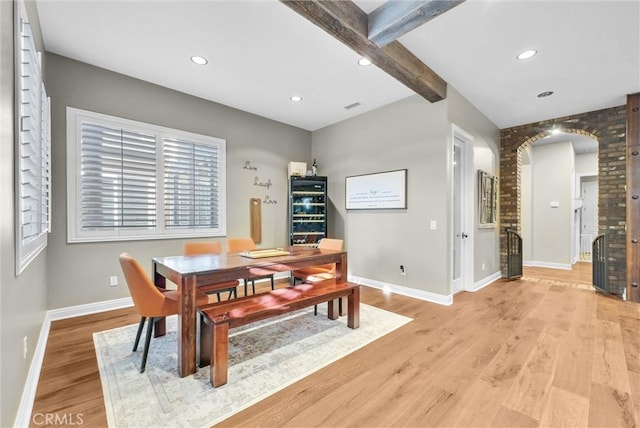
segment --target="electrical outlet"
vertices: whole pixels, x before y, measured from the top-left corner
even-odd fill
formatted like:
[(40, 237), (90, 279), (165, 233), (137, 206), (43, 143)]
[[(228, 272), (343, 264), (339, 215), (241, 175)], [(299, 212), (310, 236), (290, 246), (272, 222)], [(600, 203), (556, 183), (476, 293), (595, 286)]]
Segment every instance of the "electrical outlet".
[(400, 265), (400, 275), (402, 276), (406, 276), (406, 270), (404, 266), (405, 265)]
[(437, 221), (435, 220), (431, 220), (430, 223), (430, 230), (437, 230)]
[(110, 286), (113, 287), (118, 285), (118, 277), (116, 276), (111, 276), (110, 279)]
[(485, 265), (483, 262), (481, 266), (482, 267), (482, 271), (485, 271)]
[(23, 341), (23, 359), (27, 360), (28, 348), (28, 337), (26, 336), (24, 336)]

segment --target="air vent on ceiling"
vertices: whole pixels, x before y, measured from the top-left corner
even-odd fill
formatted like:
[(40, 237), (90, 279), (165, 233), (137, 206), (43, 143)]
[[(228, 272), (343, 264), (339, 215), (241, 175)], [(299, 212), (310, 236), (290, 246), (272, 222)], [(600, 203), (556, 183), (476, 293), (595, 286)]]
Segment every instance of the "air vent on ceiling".
[(357, 107), (361, 106), (361, 103), (357, 102), (356, 102), (354, 103), (353, 103), (344, 107), (345, 109), (350, 110)]

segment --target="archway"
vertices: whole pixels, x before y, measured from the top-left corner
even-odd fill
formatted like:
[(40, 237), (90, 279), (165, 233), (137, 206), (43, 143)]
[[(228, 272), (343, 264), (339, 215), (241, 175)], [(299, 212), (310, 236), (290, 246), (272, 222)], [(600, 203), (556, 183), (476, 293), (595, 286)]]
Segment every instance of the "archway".
[(500, 220), (501, 228), (501, 265), (504, 273), (507, 265), (506, 236), (504, 229), (509, 228), (519, 231), (521, 227), (520, 206), (521, 197), (520, 176), (522, 158), (520, 148), (529, 146), (535, 141), (545, 137), (551, 129), (555, 128), (574, 133), (589, 136), (599, 141), (598, 154), (598, 177), (599, 187), (598, 198), (599, 216), (598, 233), (607, 233), (609, 245), (609, 269), (608, 273), (610, 292), (623, 295), (626, 285), (626, 190), (626, 105), (613, 108), (544, 121), (501, 130), (500, 159)]
[(594, 135), (579, 130), (567, 129), (556, 129), (546, 132), (544, 136), (522, 145), (518, 148), (518, 154), (520, 197), (520, 234), (523, 240), (523, 264), (530, 266), (571, 269), (576, 262), (591, 262), (591, 243), (598, 235), (598, 223), (597, 210), (598, 142)]

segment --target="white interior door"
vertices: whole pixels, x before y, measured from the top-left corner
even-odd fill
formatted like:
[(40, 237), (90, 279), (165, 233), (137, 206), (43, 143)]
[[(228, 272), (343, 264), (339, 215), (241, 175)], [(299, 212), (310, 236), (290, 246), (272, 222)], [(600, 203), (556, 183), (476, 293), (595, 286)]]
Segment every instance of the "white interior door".
[(470, 236), (470, 230), (473, 224), (473, 218), (472, 201), (469, 203), (469, 195), (473, 196), (469, 182), (472, 175), (471, 143), (461, 138), (454, 133), (452, 155), (452, 181), (453, 185), (452, 210), (452, 271), (453, 275), (451, 289), (452, 294), (465, 290), (472, 279), (472, 264), (473, 260), (472, 243)]

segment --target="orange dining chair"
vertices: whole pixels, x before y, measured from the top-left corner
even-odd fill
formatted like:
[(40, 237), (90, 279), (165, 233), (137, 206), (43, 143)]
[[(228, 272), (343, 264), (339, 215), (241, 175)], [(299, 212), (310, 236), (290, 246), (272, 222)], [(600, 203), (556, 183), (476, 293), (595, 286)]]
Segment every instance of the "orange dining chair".
[[(145, 322), (148, 317), (148, 324), (140, 370), (142, 374), (145, 370), (147, 357), (151, 338), (155, 322), (167, 316), (178, 314), (178, 291), (172, 290), (166, 290), (156, 287), (136, 259), (125, 253), (119, 255), (120, 264), (126, 280), (136, 311), (141, 317), (132, 352), (136, 352)], [(196, 305), (201, 306), (211, 303), (206, 294), (196, 291)]]
[[(188, 256), (191, 255), (214, 254), (220, 254), (222, 250), (220, 243), (216, 241), (205, 241), (201, 242), (188, 242), (183, 245), (183, 254)], [(237, 297), (237, 287), (240, 283), (237, 281), (226, 281), (221, 283), (209, 284), (198, 287), (198, 290), (208, 294), (216, 293), (219, 302), (221, 292), (229, 291), (229, 300), (232, 296)]]
[[(316, 282), (331, 279), (335, 279), (336, 275), (336, 265), (335, 263), (329, 264), (298, 269), (291, 272), (292, 284), (295, 285), (295, 280), (300, 279), (304, 282)], [(318, 248), (322, 249), (339, 250), (343, 250), (343, 240), (339, 239), (323, 238), (318, 242)]]
[[(255, 294), (255, 279), (270, 278), (271, 284), (271, 289), (275, 290), (274, 277), (274, 272), (268, 269), (258, 268), (251, 268), (249, 278), (242, 278), (244, 281), (244, 292), (246, 297), (247, 293), (248, 281), (251, 281), (253, 294)], [(256, 245), (252, 238), (227, 238), (228, 251), (231, 252), (251, 251), (256, 249)]]

